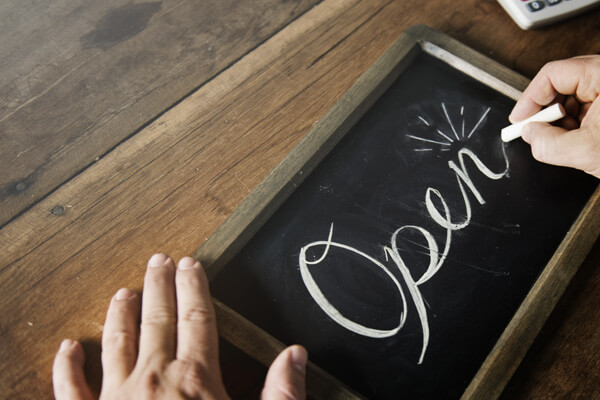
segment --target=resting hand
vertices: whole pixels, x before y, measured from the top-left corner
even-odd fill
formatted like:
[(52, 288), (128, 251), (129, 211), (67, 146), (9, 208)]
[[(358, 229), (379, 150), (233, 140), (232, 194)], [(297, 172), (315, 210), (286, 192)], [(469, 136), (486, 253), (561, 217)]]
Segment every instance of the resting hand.
[[(183, 258), (176, 269), (174, 262), (165, 255), (156, 254), (149, 261), (144, 284), (141, 312), (141, 332), (138, 343), (138, 321), (140, 310), (139, 300), (135, 292), (121, 288), (112, 299), (108, 310), (102, 338), (102, 355), (103, 377), (100, 399), (224, 399), (228, 397), (222, 382), (218, 354), (218, 339), (215, 315), (205, 274), (197, 261), (189, 257)], [(292, 346), (283, 351), (273, 363), (268, 373), (263, 391), (263, 399), (299, 399), (305, 397), (304, 374), (307, 357), (306, 350), (299, 346)], [(57, 400), (87, 400), (93, 398), (83, 373), (84, 353), (79, 342), (64, 340), (54, 361), (53, 374), (54, 389)]]
[(511, 122), (518, 122), (532, 115), (551, 103), (559, 102), (563, 104), (567, 115), (557, 126), (537, 122), (528, 124), (523, 130), (523, 139), (531, 145), (533, 155), (537, 160), (551, 164), (576, 168), (600, 178), (600, 56), (594, 55), (573, 58), (549, 63), (544, 66), (531, 82), (518, 101), (509, 118)]

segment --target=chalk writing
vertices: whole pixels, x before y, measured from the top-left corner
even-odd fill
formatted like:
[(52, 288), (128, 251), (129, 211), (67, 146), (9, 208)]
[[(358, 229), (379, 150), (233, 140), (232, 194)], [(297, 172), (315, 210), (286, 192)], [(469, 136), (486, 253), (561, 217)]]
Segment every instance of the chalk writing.
[[(433, 132), (437, 135), (435, 138), (426, 138), (414, 135), (406, 135), (411, 139), (416, 140), (422, 143), (427, 143), (438, 144), (441, 146), (440, 151), (448, 151), (450, 150), (449, 146), (456, 141), (464, 141), (469, 139), (476, 133), (487, 116), (491, 108), (489, 107), (484, 111), (477, 122), (468, 134), (465, 133), (465, 129), (464, 106), (461, 106), (459, 120), (460, 118), (460, 135), (455, 126), (456, 120), (451, 119), (446, 105), (443, 101), (441, 105), (445, 119), (454, 135), (456, 139), (451, 138), (451, 136), (437, 127)], [(418, 119), (429, 128), (433, 125), (424, 117), (419, 115)], [(413, 150), (417, 152), (426, 151), (432, 151), (432, 148), (417, 148)]]
[[(467, 189), (480, 205), (484, 205), (485, 201), (469, 175), (466, 162), (469, 158), (479, 172), (490, 180), (498, 180), (508, 175), (509, 163), (504, 147), (502, 146), (505, 168), (502, 172), (495, 172), (486, 166), (475, 153), (466, 147), (462, 147), (457, 154), (458, 163), (453, 160), (448, 162), (449, 170), (454, 173), (464, 204), (464, 219), (454, 220), (444, 196), (437, 189), (429, 187), (425, 193), (425, 206), (430, 218), (445, 231), (445, 243), (441, 252), (433, 234), (421, 226), (413, 225), (402, 226), (393, 232), (389, 245), (382, 246), (385, 258), (385, 262), (379, 260), (354, 247), (333, 240), (334, 223), (331, 224), (327, 240), (314, 241), (301, 248), (299, 255), (300, 272), (303, 282), (311, 296), (317, 304), (333, 321), (350, 331), (370, 338), (384, 338), (396, 335), (405, 325), (407, 313), (407, 296), (412, 302), (416, 310), (422, 330), (422, 345), (418, 363), (422, 365), (429, 342), (430, 332), (427, 309), (419, 287), (434, 277), (443, 265), (450, 250), (453, 232), (466, 228), (471, 220), (471, 204)], [(400, 296), (402, 304), (402, 311), (396, 326), (391, 329), (377, 329), (363, 325), (346, 317), (328, 300), (311, 274), (309, 266), (315, 267), (328, 259), (331, 247), (357, 255), (365, 261), (365, 267), (376, 268), (382, 271), (391, 281)], [(413, 275), (403, 259), (397, 246), (398, 235), (408, 231), (422, 235), (425, 240), (430, 264), (419, 278)], [(474, 127), (467, 135), (464, 130), (464, 118), (460, 131), (460, 135), (452, 123), (444, 103), (442, 108), (454, 134), (459, 141), (469, 138), (478, 129), (490, 110), (486, 110)], [(315, 250), (323, 248), (321, 256), (315, 258)], [(406, 135), (413, 140), (432, 141), (408, 135)], [(420, 120), (429, 127), (429, 121), (419, 116)], [(453, 140), (446, 136), (450, 143), (438, 143), (442, 145), (449, 145)], [(399, 279), (392, 271), (399, 271)], [(401, 281), (407, 289), (407, 295)], [(417, 149), (424, 152), (428, 149)], [(465, 108), (461, 108), (462, 115)]]

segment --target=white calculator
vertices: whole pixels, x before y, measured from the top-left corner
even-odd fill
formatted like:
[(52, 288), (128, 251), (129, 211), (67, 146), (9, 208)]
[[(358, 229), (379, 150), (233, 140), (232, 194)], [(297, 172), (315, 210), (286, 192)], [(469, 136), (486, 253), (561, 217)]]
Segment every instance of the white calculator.
[(505, 10), (522, 29), (529, 29), (538, 27), (552, 23), (572, 16), (582, 12), (600, 4), (600, 0), (497, 0)]

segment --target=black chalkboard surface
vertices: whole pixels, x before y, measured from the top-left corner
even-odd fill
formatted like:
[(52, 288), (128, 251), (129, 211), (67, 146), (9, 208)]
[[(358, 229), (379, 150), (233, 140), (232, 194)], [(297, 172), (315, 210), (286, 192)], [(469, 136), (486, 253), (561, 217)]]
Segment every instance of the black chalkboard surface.
[(519, 140), (506, 145), (499, 138), (515, 100), (428, 51), (416, 52), (360, 117), (293, 191), (244, 246), (212, 277), (212, 296), (285, 344), (302, 343), (308, 350), (312, 361), (361, 396), (379, 399), (457, 399), (463, 395), (578, 218), (597, 189), (597, 180), (580, 172), (536, 163), (528, 146)]

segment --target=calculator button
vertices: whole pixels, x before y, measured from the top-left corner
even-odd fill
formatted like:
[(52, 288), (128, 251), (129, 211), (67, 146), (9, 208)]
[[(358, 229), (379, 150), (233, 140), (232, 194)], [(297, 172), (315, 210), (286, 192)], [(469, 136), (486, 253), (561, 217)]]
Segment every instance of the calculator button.
[(541, 1), (533, 1), (529, 3), (527, 3), (527, 5), (528, 9), (532, 12), (535, 12), (541, 10), (545, 7), (544, 3)]
[(545, 0), (546, 2), (549, 6), (553, 6), (560, 3), (563, 0)]

